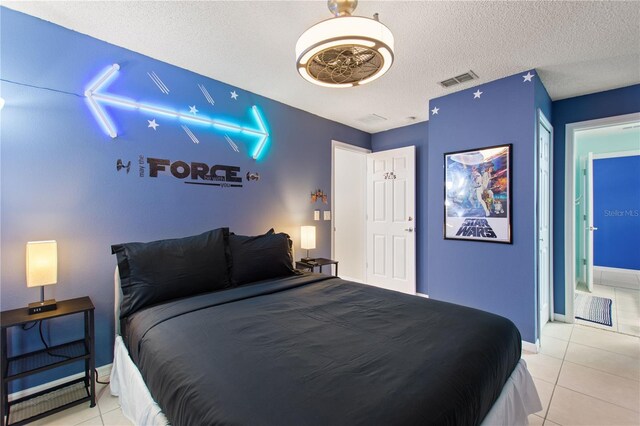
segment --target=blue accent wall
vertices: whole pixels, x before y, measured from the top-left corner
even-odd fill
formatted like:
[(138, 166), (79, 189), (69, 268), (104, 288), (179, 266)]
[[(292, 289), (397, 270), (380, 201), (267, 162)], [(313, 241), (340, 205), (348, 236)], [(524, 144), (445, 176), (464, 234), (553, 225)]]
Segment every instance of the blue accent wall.
[[(97, 366), (111, 363), (114, 333), (113, 280), (115, 257), (110, 254), (110, 244), (132, 241), (146, 241), (191, 235), (224, 225), (239, 233), (252, 234), (264, 232), (271, 227), (290, 233), (299, 254), (299, 225), (314, 224), (318, 229), (316, 256), (330, 257), (330, 221), (313, 222), (313, 209), (330, 210), (330, 204), (310, 204), (310, 192), (318, 188), (331, 192), (331, 140), (339, 140), (370, 149), (370, 135), (212, 79), (5, 8), (0, 8), (1, 39), (0, 92), (6, 101), (1, 116), (1, 310), (15, 309), (39, 299), (39, 289), (25, 287), (25, 246), (28, 241), (54, 239), (58, 241), (59, 259), (58, 285), (45, 287), (46, 296), (60, 300), (89, 295), (96, 306)], [(258, 105), (271, 135), (263, 155), (255, 162), (250, 155), (255, 140), (245, 135), (228, 133), (240, 152), (235, 151), (222, 132), (170, 117), (114, 107), (105, 107), (120, 132), (115, 140), (106, 135), (88, 108), (83, 92), (90, 81), (112, 63), (121, 64), (119, 75), (106, 90), (110, 93), (187, 112), (194, 103), (201, 114), (236, 122), (251, 121), (251, 105)], [(156, 178), (149, 177), (148, 157), (240, 167), (243, 188), (225, 188), (202, 185), (188, 185), (164, 171)], [(81, 318), (64, 318), (52, 322), (44, 331), (51, 344), (82, 336)], [(41, 347), (36, 328), (28, 331), (11, 330), (11, 351), (24, 351)], [(10, 392), (79, 371), (80, 365), (16, 384)], [(147, 73), (155, 72), (171, 91), (163, 94)], [(208, 104), (198, 85), (205, 85), (216, 104)], [(116, 167), (116, 160), (131, 161), (130, 173)], [(246, 172), (259, 172), (260, 181), (246, 181)], [(200, 142), (195, 144), (181, 126), (187, 125)], [(139, 177), (139, 156), (143, 156), (143, 177)], [(155, 130), (147, 125), (153, 118), (160, 126)], [(229, 91), (237, 91), (238, 99), (233, 101)]]
[[(542, 82), (539, 78), (534, 78), (534, 92), (535, 106), (536, 110), (540, 110), (549, 121), (551, 121), (552, 115), (552, 101), (545, 87)], [(537, 117), (534, 118), (537, 120)]]
[(416, 220), (415, 224), (416, 234), (416, 277), (417, 292), (429, 294), (426, 272), (428, 267), (427, 248), (427, 233), (426, 206), (430, 199), (427, 194), (428, 129), (429, 122), (428, 121), (373, 134), (371, 138), (371, 147), (373, 152), (381, 151), (409, 146), (416, 146)]
[[(488, 311), (507, 317), (515, 323), (525, 341), (535, 342), (537, 334), (536, 328), (535, 231), (535, 170), (536, 82), (524, 81), (525, 72), (429, 101), (429, 109), (439, 108), (437, 116), (431, 112), (428, 130), (427, 192), (429, 201), (426, 206), (427, 230), (427, 251), (429, 258), (427, 273), (428, 290), (431, 297)], [(444, 182), (443, 169), (444, 153), (509, 143), (513, 144), (512, 185), (512, 244), (501, 244), (443, 239), (443, 194)], [(481, 98), (473, 98), (476, 90), (482, 91)], [(531, 69), (534, 81), (538, 79), (536, 71)]]
[(600, 159), (593, 160), (593, 208), (594, 226), (598, 228), (594, 235), (594, 265), (598, 266), (636, 270), (640, 270), (640, 249), (638, 243), (640, 239), (640, 155)]
[(553, 112), (552, 122), (554, 129), (554, 161), (554, 201), (553, 221), (554, 227), (554, 309), (556, 313), (565, 314), (565, 240), (564, 236), (565, 194), (565, 160), (566, 124), (633, 113), (640, 112), (640, 84), (617, 89), (556, 101), (552, 104)]
[[(524, 84), (521, 74), (430, 101), (429, 108), (440, 107), (437, 115), (430, 114), (430, 121), (371, 135), (373, 152), (413, 145), (417, 148), (417, 282), (418, 291), (429, 295), (434, 298), (479, 308), (503, 315), (513, 320), (519, 328), (525, 340), (534, 341), (536, 292), (535, 287), (535, 230), (534, 169), (535, 149), (536, 110), (540, 109), (547, 117), (551, 117), (551, 101), (543, 85), (536, 76), (531, 83)], [(501, 143), (514, 143), (514, 202), (514, 244), (508, 246), (486, 243), (476, 243), (442, 240), (443, 152), (493, 145)], [(473, 93), (477, 90), (483, 91), (479, 99), (474, 99)], [(525, 217), (515, 217), (518, 211)]]

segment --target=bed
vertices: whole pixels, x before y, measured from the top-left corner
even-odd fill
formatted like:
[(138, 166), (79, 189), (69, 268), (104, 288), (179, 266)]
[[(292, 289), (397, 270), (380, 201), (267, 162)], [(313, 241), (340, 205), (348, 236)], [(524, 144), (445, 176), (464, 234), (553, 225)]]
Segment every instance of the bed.
[[(524, 360), (520, 360), (521, 338), (517, 328), (505, 318), (474, 309), (346, 281), (336, 277), (310, 273), (292, 273), (256, 281), (264, 272), (246, 274), (262, 267), (247, 260), (247, 254), (230, 243), (228, 237), (224, 242), (230, 280), (215, 290), (157, 301), (157, 296), (140, 309), (131, 310), (126, 301), (129, 282), (123, 286), (121, 269), (115, 275), (119, 327), (111, 377), (111, 393), (119, 395), (123, 413), (136, 424), (210, 425), (215, 424), (301, 425), (412, 424), (456, 425), (527, 424), (527, 415), (542, 409)], [(153, 253), (151, 265), (136, 269), (118, 259), (118, 267), (134, 274), (147, 267), (162, 269), (172, 262)], [(269, 250), (263, 242), (249, 250), (250, 258)], [(168, 274), (146, 274), (157, 281)], [(184, 267), (171, 268), (181, 270), (177, 275), (184, 281)], [(192, 255), (179, 250), (181, 261)], [(265, 240), (265, 236), (255, 236), (247, 241)], [(233, 268), (242, 269), (240, 281)], [(289, 253), (281, 263), (291, 261)], [(268, 256), (258, 263), (273, 260)]]

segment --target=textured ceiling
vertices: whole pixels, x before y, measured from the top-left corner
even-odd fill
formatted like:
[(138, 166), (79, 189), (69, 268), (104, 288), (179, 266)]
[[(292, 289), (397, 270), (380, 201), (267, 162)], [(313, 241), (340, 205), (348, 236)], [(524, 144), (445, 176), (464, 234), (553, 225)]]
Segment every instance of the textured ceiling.
[[(0, 2), (5, 6), (259, 94), (310, 112), (372, 133), (428, 119), (427, 100), (535, 67), (553, 100), (640, 83), (640, 2), (430, 2), (361, 0), (355, 15), (371, 16), (379, 11), (381, 21), (394, 32), (396, 49), (394, 66), (384, 77), (369, 85), (348, 89), (331, 89), (314, 86), (302, 79), (295, 69), (294, 47), (298, 36), (314, 23), (330, 17), (325, 1), (202, 1), (198, 2), (170, 1)], [(441, 88), (437, 82), (472, 69), (480, 79), (448, 89)], [(372, 113), (384, 117), (386, 121), (365, 123), (360, 120)]]

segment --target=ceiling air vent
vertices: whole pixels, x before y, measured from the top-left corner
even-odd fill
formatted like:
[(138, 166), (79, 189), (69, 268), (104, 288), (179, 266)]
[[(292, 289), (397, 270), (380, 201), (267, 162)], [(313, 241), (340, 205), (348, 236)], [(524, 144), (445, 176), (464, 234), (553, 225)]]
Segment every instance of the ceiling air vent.
[(376, 114), (369, 114), (369, 115), (359, 118), (358, 121), (367, 124), (379, 123), (380, 122), (387, 121), (387, 118), (384, 117)]
[(469, 72), (450, 78), (440, 82), (440, 85), (446, 88), (459, 84), (473, 80), (479, 78), (474, 72), (470, 70)]

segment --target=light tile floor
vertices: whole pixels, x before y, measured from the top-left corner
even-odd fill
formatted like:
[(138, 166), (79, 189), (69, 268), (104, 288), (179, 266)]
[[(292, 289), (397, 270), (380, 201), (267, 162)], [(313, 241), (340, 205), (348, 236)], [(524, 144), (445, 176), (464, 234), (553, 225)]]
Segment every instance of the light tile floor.
[(581, 324), (570, 324), (554, 322), (546, 325), (542, 332), (540, 353), (536, 354), (524, 352), (523, 356), (533, 377), (543, 405), (543, 410), (529, 417), (530, 424), (539, 425), (640, 425), (640, 338), (599, 329)]
[[(45, 426), (73, 426), (77, 425), (92, 426), (129, 426), (133, 425), (122, 413), (117, 397), (111, 396), (109, 386), (107, 385), (97, 384), (96, 392), (97, 400), (96, 406), (92, 408), (88, 407), (88, 404), (82, 404), (47, 417), (33, 423), (30, 425)], [(100, 378), (100, 381), (107, 381), (108, 377)]]

